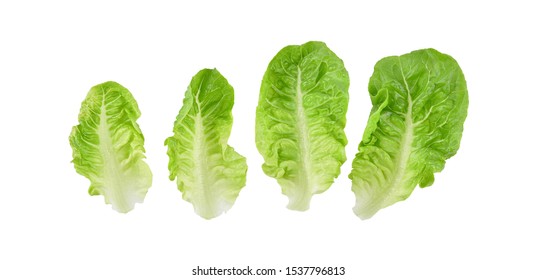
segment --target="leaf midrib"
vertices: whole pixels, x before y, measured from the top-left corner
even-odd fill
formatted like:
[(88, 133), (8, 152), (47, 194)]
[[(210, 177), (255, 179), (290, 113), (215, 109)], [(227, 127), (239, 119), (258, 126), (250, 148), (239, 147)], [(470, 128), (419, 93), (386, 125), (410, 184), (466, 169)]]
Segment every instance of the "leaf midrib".
[(214, 192), (210, 189), (213, 185), (211, 181), (207, 182), (207, 179), (210, 179), (210, 172), (208, 164), (209, 164), (206, 146), (207, 146), (207, 141), (205, 133), (205, 128), (203, 123), (204, 119), (201, 113), (201, 104), (199, 98), (200, 93), (205, 79), (203, 78), (196, 93), (194, 95), (195, 104), (197, 107), (197, 114), (193, 117), (194, 123), (194, 137), (193, 146), (194, 168), (194, 172), (195, 180), (193, 188), (202, 193), (202, 197), (204, 198), (206, 203), (204, 205), (208, 208), (205, 212), (214, 212), (213, 206), (214, 206), (214, 198), (211, 194)]
[(393, 180), (389, 189), (393, 190), (402, 183), (408, 164), (409, 158), (411, 154), (412, 150), (414, 134), (414, 128), (412, 111), (413, 107), (413, 102), (411, 94), (407, 80), (403, 70), (401, 62), (399, 57), (400, 69), (401, 73), (406, 90), (407, 94), (407, 108), (405, 116), (405, 130), (403, 135), (401, 139), (400, 150), (396, 167), (397, 169)]
[(129, 210), (127, 187), (121, 179), (124, 175), (123, 174), (121, 162), (117, 157), (114, 147), (110, 127), (108, 123), (108, 117), (105, 104), (106, 96), (110, 90), (103, 92), (102, 101), (100, 112), (98, 129), (99, 141), (99, 149), (101, 153), (103, 162), (103, 191), (105, 194), (109, 194), (112, 205), (117, 208), (120, 212), (125, 212)]
[(299, 172), (299, 176), (298, 181), (300, 185), (304, 188), (304, 194), (310, 194), (311, 192), (310, 180), (311, 176), (311, 167), (309, 135), (307, 120), (303, 103), (304, 94), (301, 87), (301, 70), (298, 66), (297, 70), (296, 87), (297, 122), (297, 127), (298, 141), (299, 151), (301, 156), (299, 164), (301, 172)]

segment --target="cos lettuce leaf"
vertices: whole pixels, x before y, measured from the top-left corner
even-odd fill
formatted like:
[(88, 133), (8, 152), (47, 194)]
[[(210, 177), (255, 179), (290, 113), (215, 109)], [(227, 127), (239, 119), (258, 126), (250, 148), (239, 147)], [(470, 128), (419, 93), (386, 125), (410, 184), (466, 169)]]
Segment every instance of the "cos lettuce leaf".
[(69, 139), (73, 152), (73, 161), (76, 171), (90, 180), (91, 184), (89, 190), (89, 195), (103, 195), (107, 204), (112, 204), (113, 209), (124, 214), (133, 209), (136, 203), (142, 203), (152, 181), (152, 174), (148, 166), (144, 161), (144, 138), (136, 121), (141, 114), (135, 100), (129, 91), (117, 83), (111, 81), (92, 87), (83, 103), (79, 116), (79, 125), (73, 127)]
[(353, 170), (349, 176), (353, 183), (352, 189), (356, 196), (355, 214), (364, 219), (370, 218), (379, 210), (407, 198), (416, 186), (425, 187), (432, 185), (434, 181), (434, 173), (443, 170), (446, 160), (456, 154), (460, 144), (464, 121), (467, 115), (468, 103), (468, 95), (465, 78), (457, 62), (451, 57), (432, 49), (424, 49), (400, 56), (386, 57), (377, 63), (369, 83), (369, 90), (373, 107), (357, 154), (353, 162)]
[(204, 69), (197, 73), (193, 78), (185, 94), (182, 107), (175, 121), (173, 130), (174, 135), (166, 139), (165, 144), (168, 148), (170, 180), (177, 180), (178, 189), (183, 193), (183, 199), (192, 203), (196, 213), (202, 217), (208, 219), (216, 217), (232, 207), (240, 191), (245, 186), (247, 168), (246, 159), (235, 151), (227, 143), (231, 131), (233, 120), (231, 111), (234, 104), (234, 90), (224, 77), (215, 69)]
[(342, 61), (323, 42), (309, 42), (300, 46), (286, 46), (271, 61), (262, 80), (259, 101), (256, 113), (256, 144), (259, 151), (264, 158), (263, 171), (269, 176), (277, 179), (283, 193), (289, 197), (288, 209), (307, 211), (313, 194), (321, 193), (328, 189), (339, 174), (341, 165), (346, 161), (345, 148), (347, 141), (344, 131), (348, 101), (349, 77)]

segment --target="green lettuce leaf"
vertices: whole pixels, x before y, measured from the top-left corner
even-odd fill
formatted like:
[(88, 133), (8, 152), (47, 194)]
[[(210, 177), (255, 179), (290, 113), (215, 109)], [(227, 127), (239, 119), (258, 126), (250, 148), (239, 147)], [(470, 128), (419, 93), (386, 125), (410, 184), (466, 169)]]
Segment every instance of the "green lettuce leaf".
[(79, 125), (73, 127), (69, 139), (73, 152), (73, 161), (76, 171), (90, 180), (91, 184), (89, 190), (89, 195), (103, 195), (107, 204), (112, 204), (113, 209), (122, 213), (128, 212), (134, 208), (135, 204), (143, 202), (145, 196), (152, 182), (152, 174), (148, 166), (144, 161), (144, 138), (136, 121), (141, 114), (137, 104), (131, 93), (119, 84), (111, 81), (92, 87), (82, 104), (79, 116)]
[(339, 174), (341, 165), (346, 161), (345, 148), (347, 141), (344, 131), (348, 101), (349, 77), (342, 61), (323, 42), (309, 42), (300, 46), (293, 45), (283, 48), (271, 61), (262, 80), (259, 101), (256, 113), (256, 144), (259, 151), (264, 158), (263, 171), (269, 176), (277, 179), (283, 193), (289, 197), (288, 209), (304, 211), (308, 209), (313, 194), (321, 193), (328, 189)]
[(432, 49), (424, 49), (400, 56), (386, 57), (377, 63), (369, 83), (369, 90), (373, 107), (357, 154), (353, 162), (352, 171), (349, 176), (353, 184), (352, 189), (356, 197), (355, 214), (364, 219), (370, 218), (381, 209), (408, 198), (416, 186), (425, 187), (434, 184), (434, 172), (440, 172), (444, 167), (446, 160), (456, 154), (460, 144), (464, 121), (467, 115), (468, 103), (468, 95), (465, 78), (460, 67), (452, 57)]
[(177, 180), (178, 189), (182, 192), (184, 200), (191, 202), (196, 213), (207, 220), (216, 217), (230, 209), (234, 203), (240, 191), (245, 186), (247, 168), (246, 159), (235, 151), (227, 143), (231, 131), (233, 120), (231, 111), (234, 104), (234, 90), (224, 77), (215, 69), (204, 69), (197, 73), (193, 78), (185, 94), (182, 107), (175, 121), (173, 130), (174, 135), (166, 139), (165, 144), (168, 148), (170, 180)]

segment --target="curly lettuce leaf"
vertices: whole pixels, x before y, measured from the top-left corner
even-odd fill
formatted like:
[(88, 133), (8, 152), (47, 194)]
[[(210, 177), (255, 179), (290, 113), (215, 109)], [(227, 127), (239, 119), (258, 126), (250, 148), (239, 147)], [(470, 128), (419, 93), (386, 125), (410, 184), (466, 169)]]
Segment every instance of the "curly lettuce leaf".
[(425, 187), (432, 185), (434, 181), (434, 173), (439, 172), (444, 168), (445, 160), (455, 155), (459, 147), (468, 107), (468, 95), (465, 78), (460, 67), (452, 57), (432, 49), (424, 49), (400, 56), (386, 57), (377, 63), (369, 83), (369, 91), (373, 107), (357, 154), (353, 162), (352, 171), (349, 176), (353, 183), (352, 188), (356, 198), (355, 214), (364, 219), (370, 218), (381, 209), (408, 198), (416, 186)]
[(174, 135), (166, 139), (165, 144), (168, 148), (170, 180), (177, 180), (178, 189), (182, 192), (184, 200), (191, 202), (196, 213), (207, 220), (216, 217), (230, 209), (238, 196), (240, 191), (245, 185), (247, 168), (246, 159), (227, 144), (233, 123), (232, 110), (234, 103), (234, 90), (224, 77), (215, 69), (204, 69), (197, 73), (193, 78), (185, 94), (182, 107), (175, 121), (173, 130)]
[(91, 184), (89, 190), (89, 195), (103, 195), (107, 204), (111, 204), (113, 209), (122, 213), (128, 212), (134, 208), (135, 203), (142, 203), (152, 182), (152, 174), (148, 166), (144, 161), (144, 138), (136, 121), (141, 114), (137, 104), (131, 93), (118, 83), (109, 81), (92, 87), (82, 104), (79, 116), (79, 125), (73, 127), (69, 139), (73, 152), (73, 161), (76, 171), (90, 180)]
[(293, 45), (283, 48), (271, 61), (262, 80), (259, 101), (256, 113), (256, 144), (259, 151), (264, 158), (263, 170), (268, 176), (276, 178), (282, 189), (283, 194), (287, 195), (289, 199), (288, 209), (304, 211), (308, 209), (312, 195), (326, 191), (340, 173), (340, 167), (346, 161), (345, 148), (347, 141), (344, 131), (348, 101), (349, 77), (342, 61), (323, 42), (309, 42), (301, 46)]

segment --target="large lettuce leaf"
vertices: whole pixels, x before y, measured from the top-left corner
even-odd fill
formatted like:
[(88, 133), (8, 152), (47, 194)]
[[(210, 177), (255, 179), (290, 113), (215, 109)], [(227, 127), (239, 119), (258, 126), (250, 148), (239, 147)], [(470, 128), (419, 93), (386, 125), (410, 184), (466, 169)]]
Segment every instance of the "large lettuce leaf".
[(91, 184), (89, 190), (89, 195), (103, 195), (107, 204), (112, 204), (113, 209), (125, 213), (133, 209), (135, 204), (143, 202), (145, 196), (152, 182), (152, 174), (148, 166), (144, 161), (144, 138), (136, 121), (140, 115), (137, 103), (129, 91), (117, 83), (111, 81), (92, 87), (83, 103), (79, 116), (79, 125), (73, 127), (69, 138), (73, 151), (73, 161), (76, 171), (90, 180)]
[(434, 181), (434, 173), (443, 170), (446, 160), (456, 154), (460, 144), (464, 121), (467, 115), (468, 95), (464, 76), (457, 62), (451, 57), (432, 49), (415, 51), (401, 56), (386, 57), (377, 63), (369, 83), (369, 91), (373, 106), (358, 152), (353, 162), (353, 169), (349, 177), (353, 183), (352, 189), (356, 196), (356, 205), (353, 212), (363, 219), (369, 218), (381, 209), (405, 199), (410, 195), (417, 184), (423, 187), (432, 185)]
[(267, 175), (277, 179), (283, 193), (289, 197), (288, 209), (307, 211), (313, 194), (321, 193), (328, 189), (339, 174), (341, 165), (346, 161), (345, 148), (347, 141), (344, 131), (348, 101), (349, 77), (342, 61), (323, 42), (309, 42), (300, 46), (293, 45), (283, 48), (271, 61), (263, 78), (256, 115), (256, 144), (259, 151), (264, 158), (263, 170)]
[(175, 121), (173, 130), (174, 135), (166, 139), (165, 144), (168, 148), (170, 180), (177, 180), (178, 189), (183, 193), (183, 199), (192, 203), (196, 213), (202, 217), (208, 219), (216, 217), (231, 208), (245, 183), (247, 170), (246, 159), (235, 151), (227, 143), (231, 131), (233, 120), (231, 111), (234, 104), (234, 90), (224, 77), (215, 69), (204, 69), (197, 73), (193, 78), (185, 94), (182, 107)]

